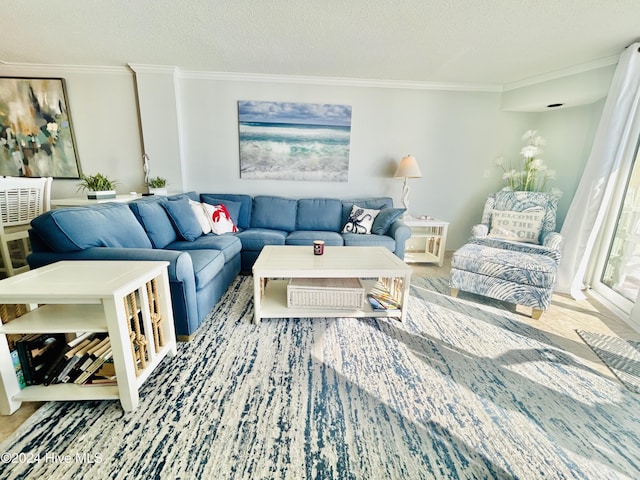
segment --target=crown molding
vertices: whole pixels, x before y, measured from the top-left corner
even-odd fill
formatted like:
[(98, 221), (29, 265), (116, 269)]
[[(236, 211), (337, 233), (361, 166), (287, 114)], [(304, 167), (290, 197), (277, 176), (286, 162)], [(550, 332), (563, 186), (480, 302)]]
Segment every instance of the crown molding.
[(463, 83), (391, 80), (342, 77), (292, 75), (203, 71), (183, 70), (176, 66), (139, 64), (131, 63), (126, 66), (76, 65), (14, 63), (0, 60), (0, 73), (7, 71), (16, 75), (41, 75), (58, 76), (65, 73), (78, 74), (129, 75), (133, 73), (175, 75), (179, 78), (189, 79), (278, 83), (376, 88), (446, 91), (481, 92), (500, 93), (602, 68), (617, 64), (620, 55), (615, 55), (592, 62), (574, 66), (502, 85), (495, 83)]
[(565, 77), (583, 73), (617, 64), (617, 63), (621, 55), (616, 55), (601, 59), (596, 61), (565, 68), (544, 74), (539, 75), (518, 81), (504, 84), (503, 91), (508, 91), (529, 86), (554, 80)]
[(439, 90), (485, 92), (502, 92), (502, 84), (475, 84), (390, 80), (368, 79), (341, 77), (308, 76), (294, 75), (267, 74), (223, 72), (191, 71), (187, 70), (178, 70), (178, 77), (186, 79), (232, 81), (261, 82), (334, 86), (342, 86), (376, 88), (408, 89), (417, 90)]
[(6, 62), (0, 60), (0, 72), (4, 73), (5, 70), (9, 70), (18, 74), (43, 75), (49, 75), (58, 76), (63, 73), (72, 74), (88, 74), (121, 75), (131, 75), (131, 71), (124, 66), (78, 65), (41, 64), (17, 63)]
[(159, 74), (176, 74), (179, 70), (177, 66), (163, 65), (135, 64), (129, 63), (128, 65), (130, 69), (136, 73)]

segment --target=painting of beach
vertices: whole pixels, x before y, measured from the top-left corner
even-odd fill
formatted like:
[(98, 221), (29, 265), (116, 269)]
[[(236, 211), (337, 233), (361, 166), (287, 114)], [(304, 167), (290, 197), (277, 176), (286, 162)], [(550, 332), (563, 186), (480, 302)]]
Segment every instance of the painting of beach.
[(308, 181), (347, 182), (348, 178), (351, 120), (351, 106), (343, 105), (253, 101), (238, 101), (239, 128), (240, 176), (244, 179), (297, 180)]

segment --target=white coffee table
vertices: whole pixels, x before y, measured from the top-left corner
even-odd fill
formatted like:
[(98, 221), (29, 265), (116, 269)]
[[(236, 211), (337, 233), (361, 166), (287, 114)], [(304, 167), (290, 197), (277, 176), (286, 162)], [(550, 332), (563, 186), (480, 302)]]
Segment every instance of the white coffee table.
[[(313, 255), (313, 246), (265, 246), (253, 267), (254, 285), (254, 322), (258, 323), (264, 318), (325, 317), (399, 317), (402, 322), (406, 319), (406, 304), (409, 294), (411, 274), (412, 269), (385, 247), (327, 246), (323, 255)], [(400, 310), (388, 311), (372, 310), (366, 297), (361, 309), (350, 309), (306, 307), (287, 308), (287, 284), (291, 278), (359, 278), (367, 294), (380, 279), (389, 286), (390, 294), (400, 306)]]

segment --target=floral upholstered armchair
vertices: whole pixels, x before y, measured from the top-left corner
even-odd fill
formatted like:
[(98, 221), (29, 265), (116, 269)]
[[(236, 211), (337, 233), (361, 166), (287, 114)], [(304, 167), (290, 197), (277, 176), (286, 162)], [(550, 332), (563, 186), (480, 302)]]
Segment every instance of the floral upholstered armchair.
[(537, 319), (550, 304), (561, 254), (562, 237), (555, 230), (558, 198), (554, 194), (543, 192), (513, 191), (504, 190), (492, 195), (486, 200), (481, 224), (474, 226), (470, 240), (453, 254), (450, 284), (452, 296), (456, 296), (460, 290), (532, 308), (532, 317)]

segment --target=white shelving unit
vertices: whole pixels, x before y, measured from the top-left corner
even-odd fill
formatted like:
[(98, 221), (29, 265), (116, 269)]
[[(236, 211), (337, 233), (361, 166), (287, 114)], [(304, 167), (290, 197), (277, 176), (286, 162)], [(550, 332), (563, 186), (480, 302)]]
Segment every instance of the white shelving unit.
[(407, 240), (405, 252), (404, 261), (410, 263), (436, 263), (443, 267), (446, 244), (448, 227), (449, 223), (438, 219), (433, 219), (406, 218), (402, 221), (410, 227), (412, 232), (411, 237)]
[[(37, 304), (41, 306), (0, 326), (0, 414), (9, 415), (18, 409), (23, 401), (49, 401), (119, 399), (125, 411), (132, 411), (138, 406), (138, 390), (164, 357), (176, 355), (176, 345), (167, 271), (168, 262), (128, 261), (63, 261), (0, 281), (0, 304)], [(87, 386), (72, 384), (33, 385), (20, 389), (11, 358), (6, 334), (67, 333), (75, 334), (80, 332), (107, 332), (110, 338), (117, 385)], [(135, 319), (141, 318), (139, 328), (146, 343), (144, 361), (136, 360), (130, 337), (132, 323), (125, 304), (127, 298), (136, 298), (139, 314), (134, 315)], [(162, 320), (156, 327), (152, 317), (158, 315)], [(156, 292), (150, 299), (149, 288)]]

